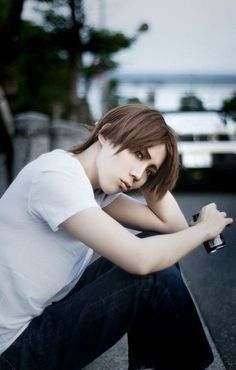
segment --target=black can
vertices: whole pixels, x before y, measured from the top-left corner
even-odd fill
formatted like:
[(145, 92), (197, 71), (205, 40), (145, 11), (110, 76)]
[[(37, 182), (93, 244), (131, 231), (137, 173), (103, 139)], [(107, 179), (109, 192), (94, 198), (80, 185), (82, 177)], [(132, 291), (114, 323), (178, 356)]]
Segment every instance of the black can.
[[(226, 247), (226, 244), (223, 236), (221, 232), (220, 234), (215, 237), (214, 239), (206, 241), (203, 244), (208, 254), (209, 253), (213, 253), (222, 248)], [(199, 213), (193, 215), (193, 220), (194, 222), (197, 221), (198, 217), (199, 217)]]

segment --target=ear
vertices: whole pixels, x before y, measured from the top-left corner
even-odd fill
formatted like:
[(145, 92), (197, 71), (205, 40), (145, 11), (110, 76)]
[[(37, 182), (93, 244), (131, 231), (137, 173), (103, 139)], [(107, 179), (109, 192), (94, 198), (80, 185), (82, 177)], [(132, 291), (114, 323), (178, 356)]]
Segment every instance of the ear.
[(108, 140), (109, 139), (106, 139), (102, 133), (99, 133), (98, 136), (98, 140), (102, 147)]
[(111, 125), (110, 123), (106, 123), (101, 129), (98, 135), (98, 140), (102, 146), (106, 143), (108, 143), (106, 142), (110, 143), (110, 140), (106, 138), (104, 134), (103, 135), (103, 131), (106, 131), (106, 128), (110, 126)]

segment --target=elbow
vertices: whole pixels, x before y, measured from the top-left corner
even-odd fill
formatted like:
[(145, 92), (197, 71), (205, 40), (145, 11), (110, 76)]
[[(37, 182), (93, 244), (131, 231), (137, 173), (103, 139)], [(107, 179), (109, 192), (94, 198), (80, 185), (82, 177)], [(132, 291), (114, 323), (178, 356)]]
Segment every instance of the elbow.
[(186, 229), (190, 226), (189, 225), (185, 217), (183, 217), (179, 224), (179, 231), (182, 230)]
[(183, 230), (189, 228), (189, 226), (188, 222), (184, 219), (181, 226), (181, 230)]
[(141, 276), (145, 276), (149, 274), (150, 272), (151, 274), (151, 270), (147, 268), (148, 267), (143, 264), (140, 264), (140, 266), (137, 266), (135, 274)]
[(157, 256), (156, 254), (155, 258), (150, 254), (145, 251), (142, 250), (142, 253), (140, 253), (139, 258), (133, 266), (135, 271), (133, 273), (137, 274), (138, 275), (143, 276), (163, 270), (169, 267), (175, 263), (176, 262), (172, 260), (171, 256), (165, 258), (161, 257), (161, 255)]
[(173, 233), (181, 231), (187, 229), (189, 226), (187, 222), (187, 221), (184, 220), (184, 221), (178, 224), (173, 224), (169, 231), (169, 233)]
[(155, 266), (149, 264), (141, 263), (138, 267), (136, 271), (136, 274), (140, 276), (145, 276), (150, 274), (153, 273), (157, 272), (164, 269), (164, 267), (158, 266), (157, 265)]
[(142, 266), (141, 264), (137, 270), (136, 274), (141, 276), (145, 276), (149, 274), (161, 271), (171, 266), (173, 264), (169, 263), (161, 264), (157, 265), (157, 263), (154, 267), (154, 265), (146, 264), (146, 266), (143, 262)]
[(131, 266), (127, 266), (123, 267), (128, 273), (140, 276), (144, 276), (149, 274), (151, 271), (145, 264), (142, 260), (139, 261), (135, 263), (131, 263), (133, 264)]
[(143, 276), (147, 275), (151, 273), (159, 271), (159, 269), (157, 265), (155, 267), (149, 257), (147, 252), (143, 251), (145, 252), (141, 253), (138, 260), (136, 260), (135, 266), (134, 268), (135, 272), (134, 272), (136, 275)]
[(152, 272), (150, 267), (146, 260), (146, 256), (143, 256), (142, 253), (137, 253), (137, 250), (134, 257), (134, 254), (131, 261), (126, 261), (126, 263), (120, 266), (129, 273), (132, 274), (142, 276), (144, 276)]
[(137, 238), (134, 250), (132, 252), (132, 258), (130, 254), (128, 259), (127, 257), (124, 265), (122, 266), (126, 271), (132, 274), (143, 276), (162, 270), (166, 267), (163, 259), (157, 248), (155, 248), (155, 253), (153, 253), (152, 248), (148, 248), (145, 243), (145, 239), (141, 239)]

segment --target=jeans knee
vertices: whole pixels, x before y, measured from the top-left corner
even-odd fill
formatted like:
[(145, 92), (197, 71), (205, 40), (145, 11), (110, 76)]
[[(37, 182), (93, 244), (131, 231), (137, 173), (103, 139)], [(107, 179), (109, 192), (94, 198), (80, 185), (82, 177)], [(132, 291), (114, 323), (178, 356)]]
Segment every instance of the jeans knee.
[(148, 301), (153, 303), (157, 302), (164, 301), (168, 304), (167, 300), (173, 304), (171, 305), (182, 306), (189, 300), (189, 293), (187, 288), (184, 282), (180, 271), (177, 266), (173, 266), (161, 271), (160, 271), (141, 277), (141, 279), (143, 286), (143, 291), (145, 292), (145, 296)]

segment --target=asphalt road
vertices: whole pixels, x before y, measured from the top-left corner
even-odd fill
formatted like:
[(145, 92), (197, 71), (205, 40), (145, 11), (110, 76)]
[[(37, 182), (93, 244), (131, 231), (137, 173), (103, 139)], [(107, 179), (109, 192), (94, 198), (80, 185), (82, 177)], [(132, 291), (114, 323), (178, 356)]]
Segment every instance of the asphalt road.
[(201, 313), (225, 366), (227, 370), (236, 370), (236, 193), (227, 194), (211, 193), (192, 193), (178, 193), (176, 197), (186, 217), (190, 221), (193, 215), (204, 205), (211, 202), (215, 202), (220, 210), (226, 211), (228, 215), (234, 218), (235, 223), (224, 230), (224, 236), (226, 241), (227, 247), (220, 250), (212, 254), (207, 254), (203, 246), (182, 259), (181, 264), (182, 269), (192, 292), (196, 300)]

